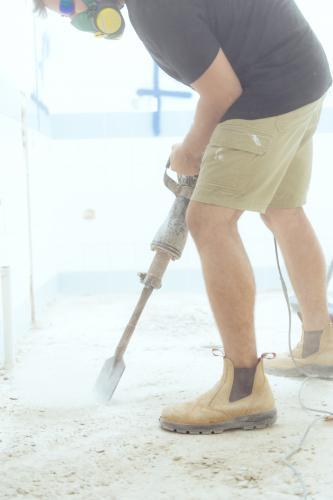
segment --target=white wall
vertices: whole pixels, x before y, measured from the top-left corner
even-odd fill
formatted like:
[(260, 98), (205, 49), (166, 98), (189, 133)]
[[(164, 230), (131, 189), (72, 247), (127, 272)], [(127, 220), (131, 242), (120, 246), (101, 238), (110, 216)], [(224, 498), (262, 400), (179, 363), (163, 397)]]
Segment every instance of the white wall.
[[(13, 320), (15, 337), (19, 336), (30, 327), (33, 314), (32, 299), (30, 291), (31, 277), (33, 275), (34, 295), (37, 310), (48, 300), (54, 297), (57, 289), (58, 266), (55, 243), (56, 227), (60, 223), (58, 207), (61, 202), (55, 188), (58, 181), (54, 181), (57, 173), (50, 159), (52, 141), (45, 136), (30, 129), (26, 130), (27, 136), (28, 160), (23, 147), (21, 113), (25, 106), (26, 100), (11, 82), (6, 82), (3, 76), (0, 80), (1, 97), (6, 99), (6, 104), (0, 97), (0, 266), (9, 266), (11, 274)], [(3, 344), (0, 313), (0, 364)], [(31, 223), (32, 245), (30, 250), (29, 211)], [(32, 201), (29, 208), (29, 196)]]
[[(55, 188), (61, 199), (57, 237), (58, 272), (86, 272), (120, 270), (145, 270), (152, 256), (149, 246), (155, 232), (166, 216), (174, 197), (163, 185), (164, 165), (172, 144), (180, 138), (140, 139), (121, 139), (73, 141), (54, 141), (52, 156), (57, 174), (54, 178)], [(333, 236), (330, 218), (333, 211), (333, 200), (330, 193), (332, 174), (331, 166), (333, 161), (331, 150), (332, 134), (318, 134), (315, 140), (313, 175), (306, 211), (315, 228), (322, 243), (328, 262), (333, 256)], [(271, 234), (256, 213), (247, 212), (242, 216), (239, 227), (254, 268), (268, 268), (272, 270), (275, 266), (275, 257), (273, 241)], [(173, 265), (173, 269), (200, 269), (200, 264), (193, 242), (189, 241), (181, 260)], [(85, 209), (93, 209), (97, 215), (95, 220), (84, 220), (82, 216)]]
[[(0, 266), (10, 266), (12, 281), (12, 302), (15, 315), (15, 332), (21, 331), (29, 321), (29, 310), (27, 306), (29, 298), (29, 255), (27, 243), (28, 235), (26, 193), (26, 175), (22, 147), (21, 127), (18, 120), (0, 112)], [(0, 88), (4, 93), (6, 89), (6, 96), (13, 98), (13, 93), (8, 90), (2, 80)], [(2, 324), (0, 311), (0, 361), (3, 344), (1, 324)], [(16, 110), (11, 110), (20, 113), (20, 106), (19, 95), (17, 95)]]
[[(37, 295), (37, 303), (42, 304), (48, 295), (55, 295), (44, 287), (56, 278), (55, 260), (52, 256), (52, 239), (53, 229), (45, 221), (52, 220), (49, 213), (54, 211), (52, 204), (52, 196), (56, 196), (49, 183), (51, 178), (50, 173), (45, 165), (44, 156), (50, 140), (36, 132), (28, 131), (28, 148), (34, 152), (27, 163), (22, 136), (22, 112), (26, 107), (26, 96), (30, 96), (33, 84), (34, 66), (31, 3), (24, 0), (16, 0), (12, 5), (2, 6), (2, 15), (9, 19), (13, 9), (18, 10), (20, 14), (17, 19), (16, 29), (20, 32), (20, 37), (13, 36), (11, 23), (2, 25), (0, 40), (3, 49), (0, 54), (0, 266), (9, 266), (11, 274), (11, 287), (13, 330), (16, 339), (30, 327), (32, 313), (30, 287), (31, 268), (29, 240), (28, 193), (30, 189), (33, 200), (34, 215), (33, 219), (35, 288), (44, 293)], [(3, 346), (2, 315), (2, 299), (0, 294), (0, 366), (2, 361)], [(35, 120), (34, 111), (29, 108), (27, 118), (30, 122)], [(47, 188), (51, 191), (53, 195), (47, 195)]]
[[(11, 4), (5, 3), (1, 7), (1, 14), (3, 19), (10, 19), (13, 12), (19, 10), (21, 15), (17, 16), (15, 30), (21, 36), (13, 36), (11, 22), (2, 23), (0, 34), (0, 42), (2, 49), (0, 53), (0, 266), (10, 266), (11, 278), (13, 330), (16, 338), (25, 331), (30, 322), (29, 293), (29, 265), (27, 207), (26, 194), (27, 190), (25, 165), (22, 147), (22, 135), (20, 119), (22, 100), (20, 92), (27, 89), (31, 80), (31, 45), (28, 34), (29, 24), (26, 12), (27, 3), (23, 0), (14, 0)], [(0, 290), (0, 367), (3, 359), (2, 299)]]

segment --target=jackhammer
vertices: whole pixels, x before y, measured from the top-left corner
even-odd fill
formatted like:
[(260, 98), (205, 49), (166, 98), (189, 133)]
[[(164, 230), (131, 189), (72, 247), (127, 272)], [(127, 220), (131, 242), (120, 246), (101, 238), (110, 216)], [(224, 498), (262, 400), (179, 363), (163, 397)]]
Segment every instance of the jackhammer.
[(151, 244), (151, 250), (156, 253), (149, 268), (146, 273), (138, 273), (141, 282), (144, 286), (138, 302), (117, 346), (113, 357), (106, 360), (95, 384), (95, 391), (100, 400), (109, 401), (111, 398), (125, 369), (125, 365), (123, 357), (144, 308), (148, 300), (154, 289), (159, 289), (162, 285), (162, 278), (168, 266), (170, 260), (175, 260), (180, 258), (186, 243), (188, 232), (185, 221), (186, 210), (190, 200), (198, 176), (186, 176), (178, 175), (178, 183), (168, 175), (168, 169), (171, 163), (168, 161), (165, 171), (164, 180), (166, 187), (174, 193), (176, 197), (167, 217), (165, 221), (160, 227), (154, 237)]

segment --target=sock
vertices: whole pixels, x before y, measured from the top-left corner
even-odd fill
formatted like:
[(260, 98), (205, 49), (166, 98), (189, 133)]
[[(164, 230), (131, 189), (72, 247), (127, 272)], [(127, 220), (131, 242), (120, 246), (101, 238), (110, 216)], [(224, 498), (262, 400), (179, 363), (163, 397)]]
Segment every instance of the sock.
[(247, 368), (234, 368), (234, 378), (231, 392), (229, 397), (229, 401), (233, 402), (243, 398), (251, 394), (253, 386), (254, 378), (257, 366)]
[(305, 358), (319, 351), (321, 336), (323, 332), (323, 330), (318, 330), (320, 331), (304, 331), (304, 338), (302, 354), (302, 358)]

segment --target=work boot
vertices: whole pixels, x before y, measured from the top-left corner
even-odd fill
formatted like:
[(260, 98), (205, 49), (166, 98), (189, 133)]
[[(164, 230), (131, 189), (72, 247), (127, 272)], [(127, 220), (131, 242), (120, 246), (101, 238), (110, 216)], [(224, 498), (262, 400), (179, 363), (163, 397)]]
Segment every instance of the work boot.
[(299, 371), (295, 366), (290, 353), (285, 353), (279, 354), (273, 359), (265, 360), (264, 365), (266, 373), (279, 376), (296, 377), (310, 375), (315, 375), (324, 378), (329, 378), (333, 377), (333, 323), (330, 321), (324, 329), (320, 331), (304, 331), (303, 325), (301, 339), (292, 351), (293, 356), (297, 365), (301, 367), (303, 371)]
[(219, 433), (231, 429), (240, 429), (251, 430), (257, 428), (264, 428), (273, 424), (277, 417), (273, 395), (263, 368), (263, 354), (254, 368), (235, 368), (231, 360), (224, 356), (223, 375), (211, 390), (191, 401), (167, 407), (163, 411), (160, 418), (160, 424), (163, 429), (180, 433), (195, 434), (210, 434)]

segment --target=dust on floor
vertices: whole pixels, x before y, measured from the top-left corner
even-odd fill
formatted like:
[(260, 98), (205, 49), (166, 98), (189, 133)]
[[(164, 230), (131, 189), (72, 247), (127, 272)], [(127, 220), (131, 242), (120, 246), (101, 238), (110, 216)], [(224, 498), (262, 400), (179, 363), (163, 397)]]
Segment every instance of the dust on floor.
[[(270, 378), (279, 414), (277, 423), (269, 429), (250, 431), (230, 431), (217, 435), (181, 435), (161, 430), (158, 423), (160, 411), (166, 405), (192, 398), (213, 386), (222, 372), (222, 358), (213, 356), (210, 348), (220, 343), (206, 297), (200, 294), (172, 294), (161, 291), (151, 297), (125, 356), (126, 369), (110, 405), (97, 404), (92, 395), (94, 381), (106, 358), (111, 356), (138, 298), (136, 294), (64, 298), (46, 308), (39, 320), (40, 326), (22, 340), (15, 371), (9, 376), (0, 371), (0, 457), (1, 469), (0, 498), (8, 500), (52, 499), (113, 500), (211, 500), (258, 499), (285, 500), (301, 498), (301, 489), (293, 474), (282, 462), (285, 455), (297, 446), (306, 428), (316, 415), (304, 413), (297, 400), (300, 379)], [(312, 497), (319, 500), (332, 499), (332, 462), (333, 424), (319, 421), (310, 432), (302, 451), (291, 460), (302, 474)], [(283, 294), (277, 290), (257, 295), (256, 316), (258, 352), (287, 350), (288, 315)], [(306, 403), (313, 407), (333, 410), (333, 382), (313, 380), (302, 395)], [(300, 333), (299, 319), (293, 315), (292, 333), (295, 341)]]

